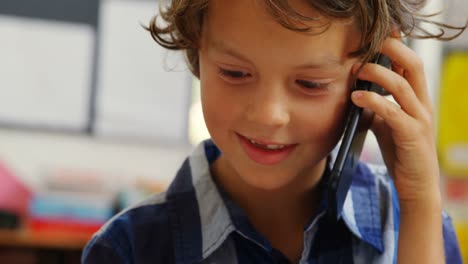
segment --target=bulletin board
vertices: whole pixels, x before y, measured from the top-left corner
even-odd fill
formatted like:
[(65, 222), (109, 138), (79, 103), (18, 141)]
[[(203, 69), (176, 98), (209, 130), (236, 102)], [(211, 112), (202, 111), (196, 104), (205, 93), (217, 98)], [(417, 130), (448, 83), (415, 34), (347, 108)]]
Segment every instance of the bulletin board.
[(184, 60), (183, 53), (166, 50), (156, 43), (141, 25), (147, 25), (151, 18), (158, 11), (158, 1), (108, 0), (102, 2), (100, 16), (100, 32), (101, 44), (99, 49), (100, 59), (98, 70), (95, 128), (94, 132), (97, 137), (120, 139), (144, 139), (163, 144), (188, 144), (188, 123), (189, 109), (191, 104), (192, 76)]
[(0, 128), (69, 132), (109, 139), (184, 145), (188, 144), (188, 119), (191, 102), (192, 78), (181, 52), (170, 52), (157, 45), (147, 31), (143, 28), (158, 11), (159, 1), (108, 0), (0, 0), (0, 59)]
[(91, 127), (90, 120), (93, 114), (91, 105), (95, 86), (94, 74), (96, 53), (99, 6), (99, 1), (93, 0), (0, 0), (0, 33), (2, 37), (0, 53), (0, 106), (0, 127), (55, 130), (70, 132), (85, 132)]

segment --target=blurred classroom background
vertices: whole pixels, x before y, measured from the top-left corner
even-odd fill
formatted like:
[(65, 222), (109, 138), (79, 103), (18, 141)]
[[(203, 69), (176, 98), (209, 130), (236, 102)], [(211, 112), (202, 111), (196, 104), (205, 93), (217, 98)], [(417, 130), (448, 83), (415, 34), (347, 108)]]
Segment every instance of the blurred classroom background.
[[(181, 53), (167, 51), (158, 46), (143, 28), (158, 9), (158, 0), (0, 0), (0, 263), (78, 263), (82, 248), (94, 232), (107, 220), (123, 208), (142, 199), (151, 193), (163, 191), (171, 180), (182, 161), (198, 142), (208, 137), (201, 113), (198, 82), (190, 75)], [(453, 218), (464, 257), (468, 261), (468, 32), (448, 44), (430, 40), (408, 42), (423, 59), (436, 118), (435, 127), (441, 167), (444, 206)], [(438, 17), (442, 21), (463, 26), (468, 12), (468, 0), (432, 0), (425, 11), (429, 13), (446, 8), (444, 15)], [(368, 162), (382, 163), (375, 137), (369, 135), (362, 158)]]

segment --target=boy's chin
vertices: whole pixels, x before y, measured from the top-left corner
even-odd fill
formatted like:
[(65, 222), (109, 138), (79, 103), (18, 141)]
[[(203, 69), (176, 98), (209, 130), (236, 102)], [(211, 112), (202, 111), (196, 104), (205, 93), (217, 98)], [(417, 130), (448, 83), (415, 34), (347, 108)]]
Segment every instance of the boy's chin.
[[(273, 191), (282, 189), (297, 188), (301, 189), (315, 186), (320, 180), (323, 174), (323, 166), (320, 165), (321, 161), (317, 162), (309, 162), (317, 165), (313, 166), (298, 167), (291, 164), (283, 164), (283, 166), (269, 166), (246, 164), (241, 165), (235, 169), (237, 172), (237, 176), (247, 185), (256, 189), (268, 191)], [(322, 161), (326, 164), (326, 156)]]
[(281, 189), (291, 184), (294, 180), (295, 174), (288, 172), (274, 171), (276, 172), (257, 172), (250, 170), (250, 173), (245, 174), (241, 173), (240, 176), (245, 183), (253, 188), (262, 190), (267, 191), (273, 191)]

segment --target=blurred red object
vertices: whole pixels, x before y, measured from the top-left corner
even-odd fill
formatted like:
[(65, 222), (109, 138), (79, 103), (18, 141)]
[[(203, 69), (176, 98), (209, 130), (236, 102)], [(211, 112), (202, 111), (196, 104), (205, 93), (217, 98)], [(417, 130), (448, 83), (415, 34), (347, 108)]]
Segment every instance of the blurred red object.
[(9, 212), (22, 216), (26, 215), (28, 209), (28, 205), (30, 200), (32, 196), (32, 192), (30, 190), (13, 172), (13, 171), (0, 161), (0, 210)]
[(86, 240), (90, 239), (94, 233), (98, 231), (104, 223), (98, 222), (90, 222), (86, 223), (82, 221), (76, 221), (72, 219), (29, 219), (27, 222), (27, 227), (30, 231), (31, 235), (59, 237), (57, 236), (61, 236), (71, 238), (79, 239), (80, 238)]
[(468, 201), (468, 178), (455, 178), (447, 177), (446, 180), (446, 196), (448, 200), (453, 201)]

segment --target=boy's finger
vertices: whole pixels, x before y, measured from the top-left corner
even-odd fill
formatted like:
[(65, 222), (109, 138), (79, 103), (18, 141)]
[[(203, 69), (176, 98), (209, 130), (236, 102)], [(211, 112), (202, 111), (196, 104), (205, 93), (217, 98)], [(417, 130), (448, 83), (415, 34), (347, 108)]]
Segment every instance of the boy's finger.
[(393, 163), (395, 147), (395, 143), (394, 142), (391, 134), (391, 130), (385, 122), (383, 118), (375, 114), (372, 126), (372, 130), (375, 135), (378, 142), (381, 153), (386, 163), (389, 174), (393, 177), (393, 167), (389, 164)]
[(405, 73), (404, 74), (404, 69), (395, 62), (392, 62), (392, 69), (391, 67), (392, 71), (393, 71), (403, 77)]
[(431, 109), (431, 105), (429, 95), (427, 89), (425, 76), (423, 64), (420, 58), (416, 55), (417, 54), (398, 39), (390, 37), (385, 40), (382, 48), (382, 52), (390, 58), (398, 67), (403, 76), (408, 82), (414, 91), (416, 95), (422, 103), (428, 110)]
[(396, 131), (411, 131), (408, 127), (412, 120), (412, 118), (402, 110), (399, 106), (392, 102), (386, 99), (382, 96), (374, 92), (364, 91), (354, 91), (352, 94), (352, 99), (353, 103), (360, 107), (369, 109), (373, 111), (376, 115), (381, 117), (390, 128), (391, 130)]
[(362, 69), (358, 76), (359, 79), (368, 81), (373, 82), (379, 85), (392, 95), (405, 112), (414, 117), (417, 118), (421, 117), (423, 112), (425, 111), (422, 104), (418, 99), (414, 91), (411, 87), (407, 80), (398, 74), (382, 66), (376, 64), (368, 63), (362, 67)]

